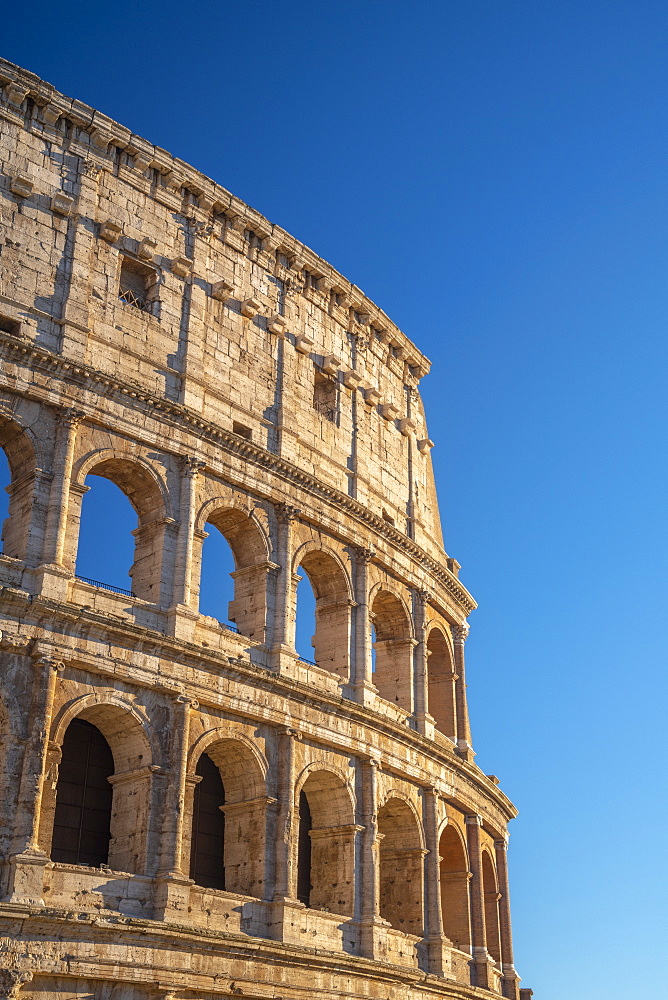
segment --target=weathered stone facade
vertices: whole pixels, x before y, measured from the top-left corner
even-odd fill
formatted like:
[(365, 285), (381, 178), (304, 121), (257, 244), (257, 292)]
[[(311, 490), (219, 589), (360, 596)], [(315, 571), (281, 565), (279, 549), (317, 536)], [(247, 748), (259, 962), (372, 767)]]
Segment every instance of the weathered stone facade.
[[(191, 167), (11, 64), (0, 62), (2, 167), (0, 182), (0, 440), (11, 469), (10, 506), (0, 559), (1, 604), (0, 779), (0, 997), (96, 996), (97, 1000), (210, 999), (232, 996), (302, 1000), (524, 996), (513, 967), (506, 861), (507, 823), (516, 813), (495, 782), (472, 763), (464, 674), (465, 619), (475, 605), (443, 549), (424, 414), (417, 388), (430, 363), (378, 307), (307, 248)], [(53, 860), (54, 822), (65, 801), (64, 742), (75, 720), (110, 753), (108, 851), (97, 865)], [(131, 594), (116, 593), (76, 578), (79, 518), (88, 475), (107, 477), (127, 494), (138, 516)], [(224, 787), (221, 889), (191, 879), (195, 805), (205, 757)], [(233, 630), (198, 612), (200, 561), (207, 523), (223, 533), (235, 556)], [(314, 665), (300, 659), (293, 647), (297, 567), (307, 572), (317, 599)]]

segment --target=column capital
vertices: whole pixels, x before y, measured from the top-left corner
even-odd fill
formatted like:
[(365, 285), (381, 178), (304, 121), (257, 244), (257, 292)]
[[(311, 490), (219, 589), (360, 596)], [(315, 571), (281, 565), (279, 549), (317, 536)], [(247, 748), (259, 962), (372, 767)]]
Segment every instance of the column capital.
[(65, 663), (61, 660), (47, 653), (41, 653), (37, 652), (33, 654), (33, 660), (36, 667), (57, 672), (62, 672), (65, 668)]
[(18, 971), (6, 970), (0, 972), (0, 997), (9, 1000), (16, 1000), (22, 987), (33, 980), (33, 971)]
[(494, 839), (494, 846), (496, 849), (506, 851), (508, 846), (509, 839), (509, 835), (507, 833), (505, 836)]
[(180, 692), (175, 698), (176, 703), (181, 705), (185, 708), (195, 710), (199, 709), (199, 702), (194, 698)]
[(301, 509), (286, 503), (280, 502), (275, 505), (276, 516), (279, 523), (288, 524), (293, 522), (298, 519), (301, 513)]
[(479, 826), (483, 826), (483, 820), (481, 816), (477, 814), (466, 814), (465, 819), (466, 825)]
[(181, 459), (181, 464), (183, 475), (187, 478), (194, 478), (205, 468), (206, 463), (203, 461), (191, 456), (183, 456)]
[(432, 592), (428, 590), (424, 589), (418, 589), (414, 591), (416, 597), (418, 601), (423, 607), (427, 605), (433, 596)]
[(86, 415), (84, 411), (79, 410), (71, 407), (63, 410), (59, 410), (56, 414), (56, 419), (59, 424), (67, 428), (76, 428), (84, 419)]
[(279, 734), (285, 736), (290, 737), (298, 741), (302, 741), (303, 735), (301, 731), (292, 727), (287, 726), (279, 729)]
[(368, 565), (374, 558), (376, 554), (375, 549), (368, 547), (358, 546), (360, 547), (353, 547), (353, 551), (356, 563), (359, 565)]
[(451, 625), (451, 632), (454, 644), (457, 645), (463, 646), (465, 643), (470, 631), (470, 625), (466, 622)]
[(380, 759), (376, 757), (370, 756), (361, 758), (361, 763), (367, 767), (374, 768), (380, 770), (382, 769), (382, 763)]

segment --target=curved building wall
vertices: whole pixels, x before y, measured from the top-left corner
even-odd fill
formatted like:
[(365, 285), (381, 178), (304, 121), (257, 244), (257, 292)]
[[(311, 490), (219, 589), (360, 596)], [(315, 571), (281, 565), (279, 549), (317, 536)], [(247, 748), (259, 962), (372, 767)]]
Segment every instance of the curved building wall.
[[(0, 563), (1, 607), (0, 773), (1, 996), (41, 997), (76, 993), (133, 1000), (159, 995), (279, 997), (520, 997), (512, 957), (506, 863), (507, 823), (516, 813), (502, 791), (473, 762), (466, 703), (464, 648), (473, 601), (443, 549), (419, 379), (430, 369), (426, 358), (363, 293), (307, 248), (191, 167), (11, 64), (0, 62), (2, 167), (0, 203), (4, 240), (0, 257), (0, 441), (12, 472)], [(89, 474), (108, 478), (127, 495), (138, 517), (131, 590), (117, 592), (75, 575), (80, 517)], [(212, 524), (229, 542), (235, 564), (230, 628), (198, 611), (202, 546)], [(307, 573), (316, 597), (315, 663), (302, 660), (295, 650), (297, 568)]]

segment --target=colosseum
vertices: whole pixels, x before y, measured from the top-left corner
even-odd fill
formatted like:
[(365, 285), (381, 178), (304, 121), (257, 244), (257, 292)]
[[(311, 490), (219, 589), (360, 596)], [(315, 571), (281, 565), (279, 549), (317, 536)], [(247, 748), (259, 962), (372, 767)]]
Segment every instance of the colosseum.
[[(2, 145), (0, 268), (0, 441), (9, 469), (9, 508), (2, 535), (0, 742), (0, 997), (39, 1000), (215, 1000), (222, 997), (280, 1000), (462, 1000), (495, 996), (528, 1000), (513, 965), (506, 851), (513, 804), (474, 762), (467, 710), (464, 652), (473, 600), (458, 578), (459, 565), (443, 548), (425, 418), (418, 388), (430, 362), (371, 300), (306, 246), (190, 166), (11, 63), (0, 63), (0, 122)], [(129, 588), (82, 577), (76, 559), (88, 492), (98, 476), (110, 481), (130, 500), (136, 521)], [(234, 558), (233, 597), (217, 619), (199, 611), (202, 554), (212, 533), (222, 535)], [(296, 592), (300, 577), (311, 584), (315, 602), (312, 663), (295, 651)]]

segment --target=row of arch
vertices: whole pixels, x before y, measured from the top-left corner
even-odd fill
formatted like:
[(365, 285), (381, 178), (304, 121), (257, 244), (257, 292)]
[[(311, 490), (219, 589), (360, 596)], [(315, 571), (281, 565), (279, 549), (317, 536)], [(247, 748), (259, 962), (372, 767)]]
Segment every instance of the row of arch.
[[(319, 540), (303, 541), (287, 554), (292, 583), (285, 624), (276, 620), (276, 570), (281, 569), (267, 521), (253, 505), (230, 496), (197, 499), (197, 487), (193, 487), (193, 509), (189, 514), (183, 502), (196, 475), (190, 467), (180, 481), (181, 508), (176, 519), (167, 488), (150, 466), (139, 457), (122, 457), (108, 450), (91, 452), (74, 462), (67, 503), (67, 516), (60, 558), (66, 569), (81, 577), (105, 581), (104, 553), (115, 557), (132, 535), (131, 587), (133, 595), (162, 609), (181, 604), (202, 611), (201, 581), (208, 548), (217, 542), (207, 577), (219, 587), (221, 575), (232, 579), (229, 601), (221, 594), (217, 608), (206, 606), (221, 622), (230, 621), (240, 634), (268, 647), (277, 637), (288, 646), (296, 644), (302, 656), (346, 682), (350, 681), (354, 649), (355, 581), (341, 554)], [(413, 613), (405, 594), (389, 582), (375, 582), (367, 595), (373, 681), (381, 697), (412, 714), (416, 708)], [(34, 490), (35, 454), (26, 433), (10, 420), (0, 420), (0, 446), (7, 457), (9, 469), (9, 515), (3, 527), (4, 555), (27, 560), (38, 528), (34, 502), (27, 503), (29, 490)], [(455, 742), (457, 738), (457, 703), (452, 648), (445, 626), (434, 623), (427, 637), (428, 671), (428, 705), (422, 709), (434, 717), (438, 729)], [(117, 509), (89, 525), (86, 519), (96, 491), (89, 484), (105, 481), (132, 507), (133, 527)], [(179, 549), (178, 531), (185, 518), (191, 518), (189, 543)], [(298, 601), (300, 576), (309, 583), (308, 597)], [(43, 537), (39, 555), (33, 552), (34, 562), (44, 561), (44, 542), (48, 548), (49, 537)], [(304, 615), (299, 614), (301, 605), (308, 607)]]
[[(155, 827), (156, 751), (155, 736), (147, 735), (146, 720), (127, 706), (84, 695), (66, 706), (56, 717), (49, 752), (53, 794), (44, 800), (40, 825), (40, 845), (55, 863), (100, 867), (141, 875), (155, 875), (164, 861), (165, 829)], [(423, 823), (415, 802), (399, 789), (385, 791), (374, 817), (361, 817), (354, 788), (355, 768), (348, 773), (333, 764), (312, 761), (297, 768), (289, 794), (292, 816), (288, 892), (307, 907), (352, 919), (359, 914), (359, 839), (369, 821), (375, 826), (380, 915), (391, 927), (420, 938), (425, 934), (425, 858), (432, 845), (426, 844)], [(182, 842), (178, 847), (182, 870), (200, 887), (268, 900), (274, 899), (276, 870), (272, 852), (279, 803), (268, 795), (271, 786), (268, 760), (254, 743), (234, 728), (204, 731), (189, 747)], [(448, 820), (438, 833), (442, 930), (454, 947), (470, 954), (472, 939), (470, 886), (471, 868), (465, 838), (456, 823)], [(488, 951), (500, 963), (498, 888), (493, 855), (487, 848), (481, 853)]]

